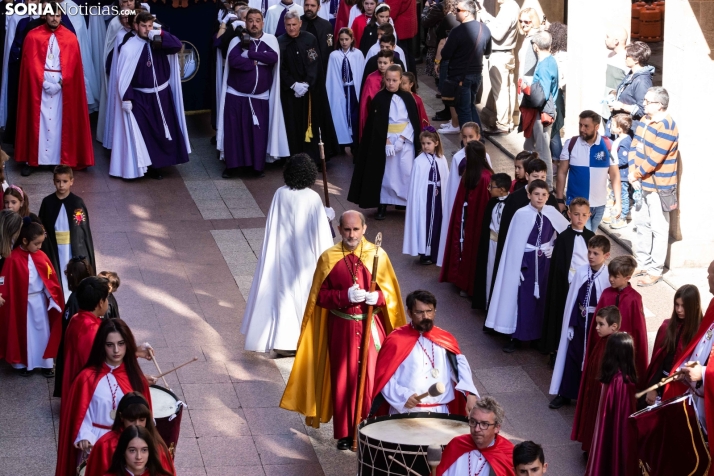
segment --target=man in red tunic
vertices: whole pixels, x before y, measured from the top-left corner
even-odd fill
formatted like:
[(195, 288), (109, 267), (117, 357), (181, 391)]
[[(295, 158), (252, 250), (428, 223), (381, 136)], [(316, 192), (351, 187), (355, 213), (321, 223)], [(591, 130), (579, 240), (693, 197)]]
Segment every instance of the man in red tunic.
[(444, 449), (441, 461), (436, 470), (437, 476), (489, 475), (502, 476), (515, 476), (513, 465), (513, 453), (514, 445), (508, 440), (499, 434), (504, 417), (504, 411), (495, 399), (489, 396), (482, 399), (476, 403), (469, 416), (470, 433), (453, 438)]
[[(377, 248), (363, 237), (367, 228), (363, 214), (350, 210), (340, 216), (339, 225), (342, 242), (325, 251), (319, 258), (304, 316), (294, 364), (281, 404), (282, 408), (298, 412), (306, 416), (306, 424), (318, 428), (320, 423), (328, 423), (334, 414), (334, 437), (338, 440), (337, 449), (345, 450), (349, 448), (353, 435), (359, 370), (360, 350), (364, 332), (370, 332), (370, 339), (364, 409), (372, 392), (374, 371), (378, 352), (386, 334), (406, 323), (399, 286), (387, 254), (380, 248), (376, 280), (377, 291), (369, 292), (372, 277), (371, 270)], [(365, 329), (364, 319), (369, 306), (374, 306), (374, 319), (371, 329)]]
[(23, 45), (20, 74), (15, 161), (26, 164), (20, 174), (27, 176), (40, 165), (67, 165), (81, 169), (94, 165), (94, 160), (82, 63), (78, 40), (74, 33), (61, 24), (61, 12), (56, 2), (50, 2), (53, 12), (45, 15), (46, 24), (29, 31)]

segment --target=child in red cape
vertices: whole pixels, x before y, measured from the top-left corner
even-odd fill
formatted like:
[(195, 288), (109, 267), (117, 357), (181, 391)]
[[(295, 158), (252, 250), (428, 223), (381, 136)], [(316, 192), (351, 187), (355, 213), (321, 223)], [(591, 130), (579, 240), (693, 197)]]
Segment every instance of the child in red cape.
[(122, 433), (118, 441), (111, 465), (105, 476), (172, 476), (171, 472), (167, 471), (162, 465), (159, 454), (160, 452), (154, 439), (149, 431), (144, 427), (132, 425), (126, 428)]

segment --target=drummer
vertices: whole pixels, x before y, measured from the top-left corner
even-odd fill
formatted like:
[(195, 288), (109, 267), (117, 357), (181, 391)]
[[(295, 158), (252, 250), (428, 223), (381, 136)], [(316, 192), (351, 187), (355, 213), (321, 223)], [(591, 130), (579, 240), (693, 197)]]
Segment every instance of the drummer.
[(493, 397), (488, 396), (477, 401), (469, 416), (470, 433), (453, 438), (445, 447), (442, 456), (441, 461), (436, 470), (437, 476), (457, 476), (478, 474), (479, 475), (514, 476), (513, 455), (514, 445), (508, 440), (499, 434), (504, 417), (504, 410)]
[(168, 448), (156, 429), (153, 417), (147, 401), (140, 392), (128, 392), (120, 401), (117, 408), (117, 412), (112, 429), (98, 440), (92, 449), (88, 459), (84, 476), (104, 476), (108, 471), (111, 465), (113, 456), (120, 437), (124, 429), (130, 426), (140, 426), (146, 428), (154, 438), (161, 462), (163, 468), (172, 474), (176, 474), (171, 456)]
[(117, 415), (117, 406), (124, 395), (133, 391), (140, 391), (146, 398), (151, 408), (148, 378), (152, 384), (157, 380), (153, 377), (145, 377), (142, 373), (136, 358), (136, 345), (131, 329), (120, 319), (108, 319), (102, 321), (95, 337), (86, 366), (79, 374), (70, 389), (69, 398), (61, 408), (57, 463), (55, 476), (74, 476), (83, 453), (88, 453), (99, 438), (112, 429)]
[[(371, 414), (385, 414), (389, 405), (389, 414), (394, 414), (424, 411), (468, 415), (480, 396), (473, 382), (471, 369), (465, 357), (460, 351), (456, 338), (448, 332), (434, 325), (437, 301), (430, 291), (418, 290), (409, 294), (406, 299), (407, 309), (412, 322), (397, 329), (387, 336), (378, 355), (376, 368), (374, 390), (372, 395)], [(440, 395), (417, 398), (438, 383), (443, 383), (445, 391)]]

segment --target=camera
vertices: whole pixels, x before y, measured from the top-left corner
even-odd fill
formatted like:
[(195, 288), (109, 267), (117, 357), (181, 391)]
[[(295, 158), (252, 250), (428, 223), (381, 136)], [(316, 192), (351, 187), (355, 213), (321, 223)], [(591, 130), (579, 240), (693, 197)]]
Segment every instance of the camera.
[(251, 38), (246, 28), (242, 25), (238, 25), (235, 30), (235, 36), (240, 39), (240, 43), (242, 48), (248, 48), (251, 42)]

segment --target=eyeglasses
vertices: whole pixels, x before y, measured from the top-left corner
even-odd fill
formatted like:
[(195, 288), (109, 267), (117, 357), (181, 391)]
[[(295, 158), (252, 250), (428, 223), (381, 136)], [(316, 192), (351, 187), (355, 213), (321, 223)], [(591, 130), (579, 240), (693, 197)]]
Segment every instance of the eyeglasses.
[(532, 23), (532, 21), (528, 20), (519, 20), (519, 23), (528, 25)]
[(456, 8), (455, 11), (456, 13), (467, 12), (468, 12), (468, 10)]
[(656, 104), (661, 104), (661, 102), (657, 101), (652, 101), (645, 99), (643, 101), (643, 105)]
[(496, 423), (491, 423), (484, 421), (477, 421), (473, 419), (469, 419), (468, 423), (470, 427), (474, 428), (478, 427), (479, 429), (484, 431), (488, 429), (491, 426), (496, 426)]
[(429, 310), (416, 311), (412, 311), (412, 314), (419, 317), (432, 316), (436, 315), (435, 314), (435, 309), (427, 309)]

